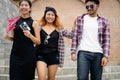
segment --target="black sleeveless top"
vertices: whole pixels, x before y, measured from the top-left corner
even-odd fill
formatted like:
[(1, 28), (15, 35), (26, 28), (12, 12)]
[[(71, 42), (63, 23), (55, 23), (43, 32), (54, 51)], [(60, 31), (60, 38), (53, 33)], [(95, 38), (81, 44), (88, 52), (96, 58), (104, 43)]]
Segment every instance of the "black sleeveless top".
[(41, 54), (56, 53), (58, 53), (58, 44), (59, 34), (60, 33), (55, 30), (52, 32), (50, 32), (52, 33), (48, 35), (42, 28), (40, 32), (41, 38), (41, 43), (42, 44), (38, 45), (37, 53), (38, 55)]
[(31, 17), (27, 18), (25, 18), (19, 17), (21, 18), (17, 21), (16, 26), (14, 30), (14, 39), (12, 48), (11, 53), (10, 62), (16, 64), (16, 63), (19, 64), (24, 64), (29, 61), (32, 62), (35, 60), (35, 49), (33, 43), (30, 38), (26, 37), (23, 32), (24, 31), (20, 28), (20, 24), (24, 22), (26, 22), (29, 26), (31, 30), (30, 29), (31, 34), (35, 35), (34, 34), (34, 31), (32, 26), (33, 22), (33, 19)]

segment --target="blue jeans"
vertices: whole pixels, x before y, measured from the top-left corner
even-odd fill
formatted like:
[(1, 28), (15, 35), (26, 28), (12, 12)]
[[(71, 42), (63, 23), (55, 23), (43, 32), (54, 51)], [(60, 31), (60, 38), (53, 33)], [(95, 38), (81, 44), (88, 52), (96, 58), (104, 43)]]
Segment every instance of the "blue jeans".
[(89, 72), (90, 74), (90, 80), (102, 80), (102, 73), (103, 67), (101, 66), (101, 62), (103, 55), (102, 53), (96, 53), (85, 51), (79, 51), (77, 57), (77, 80), (89, 80)]

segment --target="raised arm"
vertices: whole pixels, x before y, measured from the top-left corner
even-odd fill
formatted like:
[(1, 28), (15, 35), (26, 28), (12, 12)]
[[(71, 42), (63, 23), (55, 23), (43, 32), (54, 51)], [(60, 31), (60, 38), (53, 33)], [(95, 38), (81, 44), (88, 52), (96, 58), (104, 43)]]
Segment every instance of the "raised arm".
[(108, 57), (110, 53), (110, 27), (108, 21), (109, 20), (105, 20), (105, 24), (106, 24), (104, 29), (103, 36), (103, 53), (105, 57)]

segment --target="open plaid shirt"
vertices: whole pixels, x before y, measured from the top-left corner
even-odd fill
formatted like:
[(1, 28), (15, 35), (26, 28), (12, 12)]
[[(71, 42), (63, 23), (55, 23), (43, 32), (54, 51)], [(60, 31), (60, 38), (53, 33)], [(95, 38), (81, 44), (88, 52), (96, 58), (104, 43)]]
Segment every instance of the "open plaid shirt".
[[(109, 21), (104, 18), (99, 16), (98, 15), (98, 20), (97, 18), (98, 24), (98, 34), (99, 42), (102, 48), (104, 56), (107, 57), (109, 56), (110, 52), (110, 28), (108, 22)], [(80, 41), (82, 37), (83, 30), (84, 20), (84, 16), (87, 14), (83, 14), (83, 15), (78, 17), (76, 21), (76, 25), (73, 36), (71, 50), (72, 53), (76, 53), (78, 45), (80, 45)]]
[(59, 59), (60, 63), (59, 66), (62, 67), (63, 67), (64, 59), (64, 38), (62, 37), (66, 37), (72, 39), (73, 37), (73, 31), (74, 33), (73, 29), (70, 33), (67, 32), (69, 31), (65, 30), (62, 26), (59, 31), (59, 39), (58, 44), (59, 56), (60, 56)]

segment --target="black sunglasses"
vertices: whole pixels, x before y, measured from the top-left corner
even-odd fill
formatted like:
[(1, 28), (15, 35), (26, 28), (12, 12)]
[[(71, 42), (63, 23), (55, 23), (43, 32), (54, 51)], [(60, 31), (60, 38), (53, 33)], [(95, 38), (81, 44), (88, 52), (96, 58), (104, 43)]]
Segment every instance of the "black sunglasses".
[(86, 9), (90, 9), (89, 8), (93, 9), (94, 7), (93, 3), (92, 5), (86, 5)]

